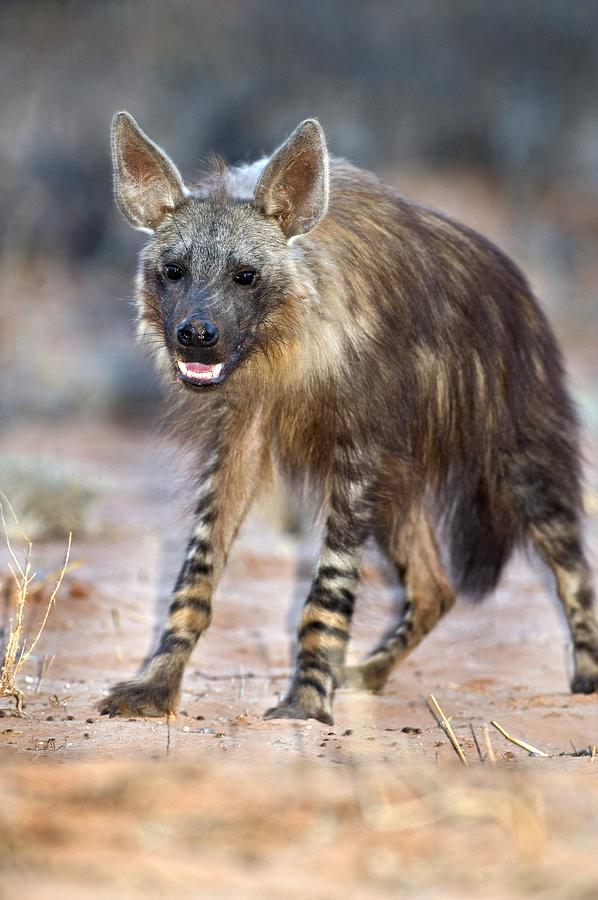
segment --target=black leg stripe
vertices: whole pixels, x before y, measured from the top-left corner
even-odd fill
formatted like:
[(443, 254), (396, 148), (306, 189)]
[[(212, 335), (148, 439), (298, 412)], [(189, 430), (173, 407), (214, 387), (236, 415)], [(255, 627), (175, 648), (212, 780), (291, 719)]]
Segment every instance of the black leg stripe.
[(579, 591), (577, 595), (577, 599), (581, 607), (585, 610), (591, 609), (593, 605), (594, 599), (594, 593), (592, 589), (588, 587)]
[(351, 592), (345, 591), (334, 592), (320, 589), (315, 596), (311, 598), (310, 604), (316, 606), (328, 611), (338, 613), (349, 619), (353, 614), (355, 602), (354, 596)]
[(333, 671), (330, 665), (322, 656), (312, 651), (300, 650), (298, 657), (298, 665), (301, 670), (308, 669), (316, 669), (324, 674), (324, 675), (332, 677)]
[(192, 553), (199, 556), (208, 556), (212, 551), (212, 546), (209, 541), (200, 539), (194, 539), (189, 543), (188, 550), (189, 554)]
[(218, 471), (219, 467), (219, 461), (215, 461), (202, 470), (202, 478), (204, 483), (211, 479)]
[(332, 535), (328, 534), (325, 541), (325, 546), (334, 553), (348, 553), (355, 552), (360, 545), (361, 541), (357, 539), (353, 533), (342, 534), (344, 535), (337, 534), (333, 537)]
[(596, 649), (594, 644), (591, 640), (587, 640), (583, 638), (576, 637), (574, 640), (574, 646), (575, 650), (580, 651), (586, 651), (592, 653)]
[(332, 566), (324, 566), (319, 569), (317, 574), (319, 580), (333, 581), (341, 579), (356, 579), (358, 575), (357, 568), (345, 569), (345, 570)]
[(217, 517), (217, 512), (215, 508), (210, 508), (198, 514), (197, 519), (204, 525), (212, 525)]
[(209, 614), (211, 611), (211, 605), (210, 601), (196, 598), (187, 598), (183, 599), (175, 599), (171, 604), (169, 608), (171, 614), (183, 609), (191, 609), (199, 613), (205, 613)]
[(189, 651), (192, 649), (193, 645), (192, 641), (171, 631), (167, 631), (162, 636), (158, 648), (153, 656), (158, 656), (175, 653), (180, 650)]
[(307, 634), (315, 632), (333, 637), (340, 641), (347, 642), (349, 639), (349, 634), (345, 631), (339, 628), (331, 626), (319, 621), (313, 621), (303, 626), (299, 632), (299, 640), (303, 640), (307, 635)]
[(211, 509), (216, 499), (216, 491), (209, 491), (204, 495), (199, 498), (195, 511), (196, 516), (203, 515), (207, 511)]
[(186, 566), (186, 575), (191, 578), (201, 576), (211, 576), (213, 573), (213, 567), (211, 563), (208, 563), (201, 560), (193, 560)]
[(307, 676), (299, 676), (296, 683), (298, 687), (308, 687), (312, 688), (325, 700), (328, 696), (328, 692), (324, 686), (314, 678)]

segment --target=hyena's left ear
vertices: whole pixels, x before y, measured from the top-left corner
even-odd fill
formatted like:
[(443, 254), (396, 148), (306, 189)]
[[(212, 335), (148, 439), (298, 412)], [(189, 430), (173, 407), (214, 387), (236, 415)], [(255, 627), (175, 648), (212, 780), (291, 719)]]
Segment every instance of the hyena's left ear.
[(313, 229), (325, 216), (328, 208), (328, 155), (323, 131), (317, 120), (309, 119), (301, 123), (286, 141), (271, 157), (258, 181), (253, 202), (265, 215), (276, 219), (287, 237), (305, 233)]
[(175, 166), (165, 153), (145, 135), (136, 122), (127, 112), (119, 112), (113, 117), (111, 137), (115, 196), (117, 204), (125, 216), (134, 227), (152, 232), (161, 221), (185, 199), (187, 192), (180, 174)]

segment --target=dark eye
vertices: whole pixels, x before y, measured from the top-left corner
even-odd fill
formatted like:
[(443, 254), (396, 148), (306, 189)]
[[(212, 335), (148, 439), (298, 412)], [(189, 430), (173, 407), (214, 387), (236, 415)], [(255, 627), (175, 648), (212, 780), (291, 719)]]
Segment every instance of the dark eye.
[(247, 286), (251, 285), (254, 281), (257, 273), (254, 270), (248, 269), (237, 272), (234, 276), (234, 281), (238, 284), (243, 286)]
[(163, 268), (163, 272), (166, 278), (172, 281), (177, 281), (181, 279), (184, 275), (184, 271), (181, 266), (174, 264), (166, 264)]

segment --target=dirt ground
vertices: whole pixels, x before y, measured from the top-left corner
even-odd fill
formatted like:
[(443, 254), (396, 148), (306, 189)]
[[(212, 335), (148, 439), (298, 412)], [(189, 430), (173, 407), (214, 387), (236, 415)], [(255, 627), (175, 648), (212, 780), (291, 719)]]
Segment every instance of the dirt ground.
[[(93, 707), (111, 682), (135, 674), (155, 639), (182, 551), (189, 520), (168, 484), (184, 495), (184, 478), (167, 445), (152, 434), (76, 426), (59, 429), (22, 428), (3, 435), (0, 452), (54, 455), (101, 484), (97, 536), (74, 540), (72, 558), (82, 564), (66, 578), (37, 654), (20, 680), (26, 692), (26, 719), (12, 717), (7, 704), (0, 725), (0, 838), (1, 898), (18, 890), (26, 897), (294, 897), (310, 893), (315, 898), (399, 896), (585, 898), (598, 897), (598, 761), (590, 755), (598, 740), (598, 696), (572, 696), (568, 691), (570, 665), (565, 629), (545, 575), (530, 560), (518, 559), (510, 566), (495, 597), (480, 606), (460, 603), (397, 671), (381, 697), (340, 691), (335, 702), (335, 725), (261, 720), (261, 714), (284, 692), (290, 673), (294, 626), (317, 553), (317, 533), (299, 539), (285, 534), (259, 509), (244, 528), (217, 594), (214, 621), (188, 667), (179, 715), (172, 721), (105, 719)], [(383, 632), (394, 602), (392, 587), (382, 562), (370, 550), (366, 557), (351, 654), (356, 660)], [(432, 692), (450, 719), (470, 765), (464, 769), (425, 703)], [(488, 759), (483, 726), (493, 720), (549, 755), (533, 758), (490, 727), (495, 764)], [(41, 571), (60, 565), (64, 545), (52, 542), (35, 547), (35, 562)], [(590, 545), (597, 546), (596, 510), (588, 528)], [(41, 658), (54, 658), (40, 680)]]

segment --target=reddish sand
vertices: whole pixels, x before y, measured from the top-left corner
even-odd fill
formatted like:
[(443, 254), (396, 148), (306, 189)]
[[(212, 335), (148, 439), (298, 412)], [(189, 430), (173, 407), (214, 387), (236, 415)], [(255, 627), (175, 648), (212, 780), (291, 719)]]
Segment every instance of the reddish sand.
[[(213, 625), (196, 650), (186, 675), (180, 713), (173, 721), (105, 719), (93, 707), (112, 681), (134, 675), (155, 639), (182, 552), (188, 520), (166, 489), (173, 467), (166, 447), (156, 448), (153, 436), (80, 428), (46, 431), (27, 429), (5, 435), (0, 449), (34, 454), (40, 446), (105, 480), (97, 514), (103, 525), (102, 537), (74, 540), (73, 556), (82, 566), (67, 577), (38, 651), (55, 658), (38, 686), (36, 662), (29, 663), (20, 684), (26, 691), (26, 719), (6, 715), (0, 721), (0, 756), (4, 771), (0, 820), (1, 898), (19, 892), (28, 897), (299, 897), (309, 892), (314, 898), (400, 896), (453, 897), (598, 897), (598, 760), (570, 755), (598, 743), (598, 696), (572, 696), (568, 691), (570, 663), (565, 629), (550, 584), (538, 567), (520, 558), (510, 566), (495, 597), (478, 606), (461, 603), (397, 670), (382, 697), (340, 691), (335, 704), (335, 723), (262, 721), (261, 714), (285, 689), (289, 677), (293, 630), (317, 551), (315, 535), (300, 541), (282, 533), (258, 510), (243, 530), (217, 595)], [(379, 559), (368, 550), (351, 654), (355, 659), (374, 643), (389, 620), (393, 592)], [(493, 720), (550, 755), (534, 759), (490, 729), (497, 765), (480, 761), (474, 734), (486, 759), (483, 725)], [(471, 767), (463, 770), (425, 703), (433, 692), (451, 721)], [(35, 547), (39, 567), (58, 565), (64, 548), (58, 542)], [(590, 541), (595, 542), (597, 521), (589, 522)]]

